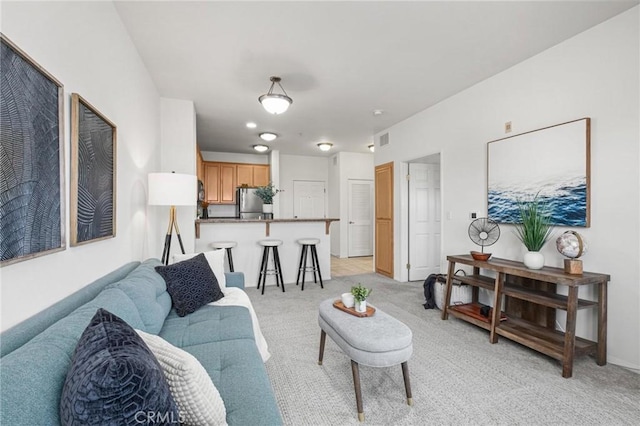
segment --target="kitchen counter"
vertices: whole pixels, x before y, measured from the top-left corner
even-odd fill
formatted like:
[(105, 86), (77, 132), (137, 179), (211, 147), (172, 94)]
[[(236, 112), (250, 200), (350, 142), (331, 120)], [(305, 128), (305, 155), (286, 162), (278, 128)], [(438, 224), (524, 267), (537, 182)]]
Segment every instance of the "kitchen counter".
[(200, 238), (200, 224), (215, 224), (229, 223), (233, 224), (252, 223), (265, 223), (265, 235), (266, 237), (270, 236), (270, 223), (294, 223), (317, 222), (325, 222), (325, 234), (329, 235), (330, 224), (334, 221), (339, 221), (339, 218), (320, 218), (316, 219), (310, 218), (268, 219), (250, 219), (228, 218), (210, 218), (206, 219), (197, 219), (195, 222), (195, 229), (196, 239)]
[[(323, 279), (328, 281), (331, 277), (330, 256), (331, 241), (329, 232), (331, 223), (340, 219), (334, 218), (302, 219), (291, 218), (287, 219), (248, 219), (226, 218), (209, 218), (195, 220), (196, 232), (195, 248), (197, 253), (211, 250), (210, 244), (215, 241), (234, 241), (238, 244), (233, 250), (233, 258), (236, 271), (244, 272), (247, 288), (257, 285), (257, 279), (261, 264), (262, 256), (262, 248), (258, 243), (260, 239), (271, 238), (282, 240), (282, 245), (278, 248), (286, 290), (300, 291), (295, 286), (291, 287), (297, 277), (301, 248), (297, 241), (302, 238), (316, 238), (320, 241), (317, 246), (317, 252)], [(275, 285), (275, 277), (270, 274), (267, 278), (267, 286)], [(314, 285), (312, 277), (311, 282), (307, 273), (307, 285)], [(225, 260), (225, 268), (229, 267)]]

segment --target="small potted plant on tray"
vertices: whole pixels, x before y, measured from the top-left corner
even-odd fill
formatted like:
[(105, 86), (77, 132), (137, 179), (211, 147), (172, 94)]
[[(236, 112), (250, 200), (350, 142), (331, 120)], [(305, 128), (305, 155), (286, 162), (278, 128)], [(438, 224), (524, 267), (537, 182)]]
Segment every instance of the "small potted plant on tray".
[(353, 295), (355, 302), (355, 311), (362, 313), (366, 312), (366, 299), (372, 290), (364, 287), (360, 284), (351, 288), (351, 294)]
[(547, 242), (551, 236), (553, 229), (548, 207), (545, 202), (540, 199), (538, 192), (532, 200), (528, 202), (518, 201), (518, 205), (520, 216), (520, 223), (516, 224), (515, 229), (516, 235), (528, 250), (524, 257), (524, 264), (530, 269), (541, 269), (544, 265), (544, 257), (540, 251)]
[(273, 198), (280, 190), (274, 187), (273, 183), (270, 182), (268, 185), (264, 186), (257, 187), (255, 193), (263, 202), (263, 213), (273, 213), (273, 208), (272, 204), (273, 202)]

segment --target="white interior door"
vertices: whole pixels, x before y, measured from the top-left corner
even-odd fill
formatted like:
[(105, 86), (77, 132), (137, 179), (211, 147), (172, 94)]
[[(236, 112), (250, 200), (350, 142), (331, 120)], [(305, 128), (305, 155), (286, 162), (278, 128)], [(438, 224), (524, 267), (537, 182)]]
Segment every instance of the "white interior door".
[(348, 208), (348, 257), (367, 256), (373, 255), (373, 181), (367, 180), (349, 180), (348, 187), (348, 197), (349, 201)]
[(409, 281), (424, 280), (430, 273), (438, 273), (440, 269), (441, 223), (440, 164), (429, 164), (409, 163), (409, 170), (409, 266), (408, 277)]
[(325, 208), (325, 203), (326, 193), (324, 181), (293, 180), (293, 187), (294, 211), (294, 218), (322, 218), (326, 217)]

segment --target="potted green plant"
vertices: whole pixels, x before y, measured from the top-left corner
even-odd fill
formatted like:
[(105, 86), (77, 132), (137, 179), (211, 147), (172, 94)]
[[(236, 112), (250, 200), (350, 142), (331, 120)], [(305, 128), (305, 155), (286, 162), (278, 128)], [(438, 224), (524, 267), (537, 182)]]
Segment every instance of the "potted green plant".
[(539, 196), (538, 192), (533, 199), (527, 202), (518, 200), (518, 207), (520, 218), (520, 223), (515, 224), (515, 231), (518, 238), (525, 246), (528, 251), (524, 257), (524, 265), (531, 269), (541, 269), (544, 265), (544, 257), (540, 251), (550, 238), (554, 227), (550, 223), (551, 220), (548, 206)]
[(362, 313), (366, 312), (366, 299), (372, 290), (364, 287), (359, 283), (358, 285), (351, 288), (351, 294), (353, 295), (355, 302), (355, 311)]
[(271, 181), (268, 185), (264, 186), (257, 187), (255, 193), (263, 202), (263, 213), (272, 213), (273, 211), (272, 202), (273, 204), (273, 198), (280, 190), (275, 188)]

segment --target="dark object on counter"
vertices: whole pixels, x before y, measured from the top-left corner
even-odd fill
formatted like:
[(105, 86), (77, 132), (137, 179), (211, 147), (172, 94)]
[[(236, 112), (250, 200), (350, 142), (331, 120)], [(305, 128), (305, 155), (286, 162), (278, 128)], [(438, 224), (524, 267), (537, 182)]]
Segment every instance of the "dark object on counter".
[(208, 212), (208, 208), (204, 207), (202, 209), (201, 219), (208, 219), (209, 217)]

